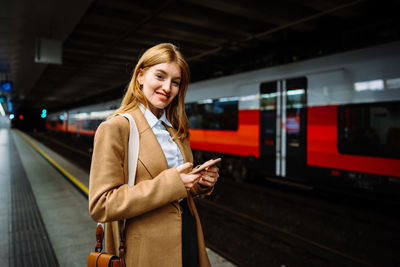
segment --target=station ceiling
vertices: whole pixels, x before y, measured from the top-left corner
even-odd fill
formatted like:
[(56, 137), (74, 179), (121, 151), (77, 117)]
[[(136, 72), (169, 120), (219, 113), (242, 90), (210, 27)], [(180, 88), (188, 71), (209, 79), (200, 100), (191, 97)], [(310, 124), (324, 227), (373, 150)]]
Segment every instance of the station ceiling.
[[(122, 97), (138, 58), (148, 47), (161, 42), (170, 42), (180, 47), (191, 66), (191, 82), (208, 79), (275, 65), (288, 63), (387, 42), (400, 40), (400, 0), (359, 0), (355, 1), (333, 0), (282, 0), (278, 1), (220, 0), (149, 0), (145, 1), (115, 0), (77, 0), (63, 1), (41, 0), (2, 0), (0, 35), (0, 57), (1, 79), (13, 80), (14, 90), (10, 95), (15, 109), (22, 111), (47, 108), (49, 112)], [(62, 41), (62, 65), (34, 63), (35, 38), (48, 38)]]

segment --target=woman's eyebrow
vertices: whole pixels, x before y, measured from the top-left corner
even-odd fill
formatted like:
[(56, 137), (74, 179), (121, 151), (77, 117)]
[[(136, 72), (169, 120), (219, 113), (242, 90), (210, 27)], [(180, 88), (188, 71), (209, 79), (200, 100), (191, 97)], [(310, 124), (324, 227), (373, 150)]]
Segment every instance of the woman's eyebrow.
[[(154, 71), (162, 72), (162, 73), (167, 75), (168, 73), (165, 71), (161, 69), (157, 69)], [(181, 76), (175, 76), (177, 77), (173, 77), (173, 79), (181, 79)]]

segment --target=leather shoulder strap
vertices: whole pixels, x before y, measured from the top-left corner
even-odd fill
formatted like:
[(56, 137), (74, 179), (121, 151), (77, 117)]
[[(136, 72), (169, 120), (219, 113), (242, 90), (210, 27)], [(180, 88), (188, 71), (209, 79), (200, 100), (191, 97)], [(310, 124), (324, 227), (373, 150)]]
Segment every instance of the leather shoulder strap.
[(103, 238), (104, 234), (102, 225), (99, 225), (99, 223), (96, 229), (96, 244), (95, 251), (97, 252), (101, 252), (103, 248)]

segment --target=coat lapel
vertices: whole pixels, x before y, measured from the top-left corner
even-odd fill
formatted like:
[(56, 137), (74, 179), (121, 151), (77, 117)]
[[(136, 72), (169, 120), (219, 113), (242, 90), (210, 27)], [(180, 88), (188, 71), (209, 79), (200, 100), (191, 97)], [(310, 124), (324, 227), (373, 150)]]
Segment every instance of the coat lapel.
[(134, 117), (138, 128), (139, 134), (140, 144), (139, 155), (139, 159), (153, 178), (157, 176), (159, 173), (168, 168), (167, 162), (163, 151), (153, 132), (143, 114), (139, 108), (135, 108), (130, 114)]

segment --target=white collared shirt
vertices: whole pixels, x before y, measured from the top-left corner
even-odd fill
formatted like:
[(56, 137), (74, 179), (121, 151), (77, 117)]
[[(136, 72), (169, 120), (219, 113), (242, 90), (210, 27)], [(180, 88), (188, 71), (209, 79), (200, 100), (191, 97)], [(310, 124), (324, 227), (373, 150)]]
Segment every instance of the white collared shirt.
[(163, 121), (168, 127), (173, 127), (171, 123), (166, 119), (165, 110), (159, 120), (149, 109), (148, 109), (141, 104), (139, 104), (139, 109), (143, 112), (144, 116), (152, 129), (163, 151), (167, 161), (168, 168), (176, 167), (183, 164), (184, 162), (182, 154), (176, 143), (172, 139), (169, 132), (162, 123)]

